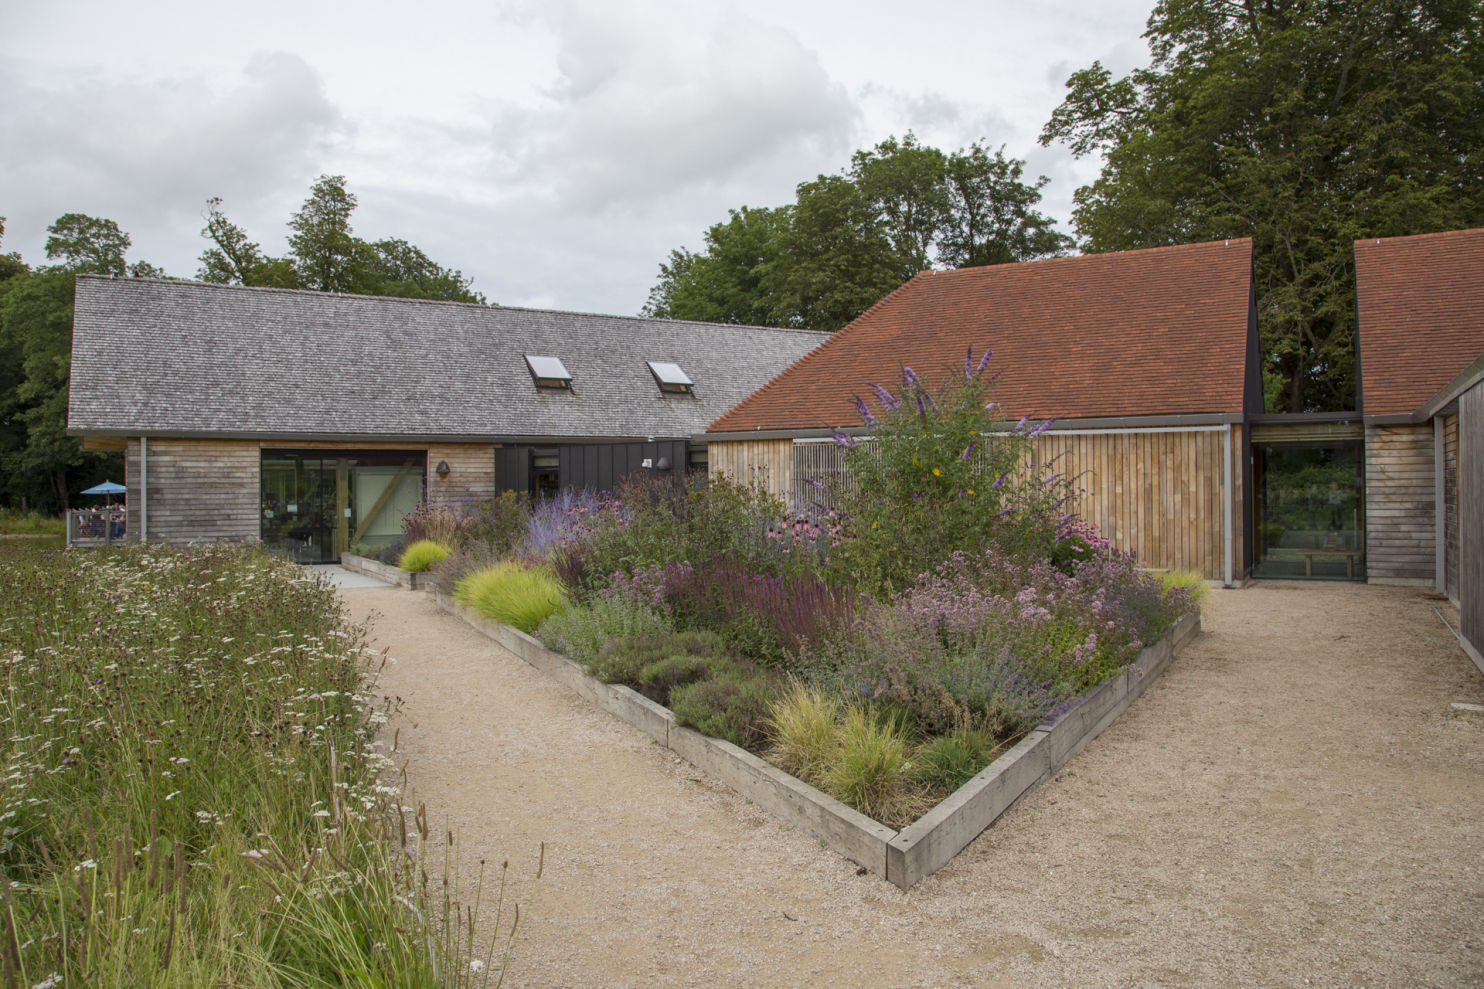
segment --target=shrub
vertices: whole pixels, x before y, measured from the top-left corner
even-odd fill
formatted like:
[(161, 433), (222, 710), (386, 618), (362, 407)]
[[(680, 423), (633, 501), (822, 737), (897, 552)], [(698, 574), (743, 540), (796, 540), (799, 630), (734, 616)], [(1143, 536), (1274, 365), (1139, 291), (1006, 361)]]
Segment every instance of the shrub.
[(711, 678), (678, 688), (671, 693), (671, 708), (679, 722), (710, 736), (723, 739), (750, 750), (757, 750), (766, 740), (769, 701), (776, 692), (776, 682), (761, 670), (731, 669)]
[(721, 658), (729, 656), (726, 646), (719, 636), (711, 633), (693, 631), (680, 633), (664, 632), (654, 634), (625, 636), (613, 638), (601, 646), (594, 660), (584, 665), (593, 676), (607, 683), (625, 683), (636, 686), (643, 683), (643, 673), (646, 668), (674, 656)]
[(570, 605), (547, 618), (538, 629), (535, 635), (548, 647), (565, 654), (591, 670), (605, 644), (613, 639), (631, 636), (657, 636), (672, 631), (672, 626), (668, 618), (652, 609), (617, 597), (600, 595), (585, 604)]
[(463, 506), (459, 527), (460, 542), (467, 545), (477, 545), (499, 554), (508, 554), (518, 545), (526, 530), (526, 517), (528, 509), (528, 497), (522, 492), (506, 491), (496, 497), (469, 502)]
[(854, 592), (810, 576), (773, 576), (749, 572), (743, 565), (727, 559), (716, 559), (696, 568), (672, 565), (663, 574), (665, 598), (672, 603), (679, 620), (686, 625), (719, 631), (742, 652), (761, 662), (779, 666), (786, 655), (794, 655), (815, 646), (849, 621), (855, 606)]
[(708, 678), (727, 668), (712, 657), (683, 653), (670, 656), (644, 666), (639, 672), (637, 678), (640, 692), (658, 703), (668, 706), (672, 692), (676, 689)]
[(412, 572), (426, 572), (436, 563), (446, 559), (451, 551), (446, 545), (427, 539), (422, 539), (411, 544), (402, 552), (397, 564), (402, 570)]
[(423, 540), (429, 540), (447, 547), (460, 545), (460, 528), (461, 520), (459, 510), (451, 504), (432, 504), (423, 500), (402, 520), (403, 543), (410, 545)]
[(456, 583), (454, 594), (457, 601), (483, 615), (528, 633), (534, 632), (539, 624), (562, 606), (561, 586), (545, 567), (526, 568), (517, 563), (507, 562), (471, 573)]
[(902, 588), (954, 551), (980, 552), (992, 542), (1021, 557), (1045, 558), (1068, 520), (1061, 513), (1071, 487), (1050, 465), (1035, 462), (1033, 441), (1050, 423), (1030, 428), (1025, 420), (1011, 428), (999, 420), (985, 374), (990, 352), (975, 363), (971, 350), (966, 356), (963, 381), (933, 392), (909, 367), (903, 367), (898, 394), (873, 385), (881, 409), (879, 417), (857, 396), (857, 409), (872, 438), (864, 443), (838, 432), (835, 441), (844, 446), (849, 487), (833, 493), (853, 532), (834, 552), (832, 565), (880, 596)]

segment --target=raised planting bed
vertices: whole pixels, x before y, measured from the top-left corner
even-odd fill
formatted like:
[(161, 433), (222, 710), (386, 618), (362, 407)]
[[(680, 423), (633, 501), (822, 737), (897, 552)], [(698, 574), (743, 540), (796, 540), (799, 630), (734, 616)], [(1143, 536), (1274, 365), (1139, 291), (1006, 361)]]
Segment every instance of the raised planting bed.
[(430, 574), (423, 572), (409, 572), (394, 566), (346, 552), (341, 554), (340, 565), (348, 570), (414, 590), (422, 590), (430, 586)]
[(1087, 690), (1074, 706), (1053, 723), (1044, 723), (914, 823), (898, 831), (877, 822), (738, 747), (679, 725), (671, 711), (623, 685), (603, 683), (586, 675), (579, 664), (520, 631), (478, 615), (443, 592), (433, 592), (438, 605), (597, 706), (642, 731), (712, 777), (728, 785), (775, 816), (817, 837), (841, 854), (904, 889), (944, 866), (1018, 799), (1061, 768), (1120, 715), (1172, 661), (1175, 651), (1199, 631), (1199, 617), (1183, 616), (1160, 641), (1144, 649), (1126, 671)]

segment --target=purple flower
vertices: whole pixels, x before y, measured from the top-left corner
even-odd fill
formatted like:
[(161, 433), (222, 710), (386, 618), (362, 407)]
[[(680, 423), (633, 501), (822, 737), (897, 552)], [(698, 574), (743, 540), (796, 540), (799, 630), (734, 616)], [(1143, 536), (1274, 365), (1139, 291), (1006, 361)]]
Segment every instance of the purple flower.
[(971, 381), (973, 377), (972, 347), (971, 346), (966, 350), (965, 367), (965, 377), (966, 381)]
[(854, 448), (858, 446), (858, 441), (854, 438), (838, 429), (833, 430), (832, 438), (836, 444), (846, 448)]
[(855, 396), (854, 401), (858, 413), (865, 425), (872, 426), (876, 425), (876, 420), (863, 400), (859, 396)]
[(887, 390), (880, 385), (872, 384), (871, 387), (876, 393), (884, 408), (888, 411), (896, 411), (900, 406), (900, 402)]
[(960, 459), (966, 462), (970, 459), (974, 446), (972, 440), (965, 448)]
[(902, 379), (905, 385), (910, 387), (917, 384), (917, 377), (912, 369), (907, 366), (903, 366), (902, 373)]
[(1037, 426), (1028, 434), (1033, 438), (1038, 436), (1050, 429), (1055, 420), (1053, 419), (1048, 419)]
[(975, 372), (975, 377), (982, 373), (989, 363), (992, 353), (992, 349), (986, 348), (986, 349), (979, 362)]

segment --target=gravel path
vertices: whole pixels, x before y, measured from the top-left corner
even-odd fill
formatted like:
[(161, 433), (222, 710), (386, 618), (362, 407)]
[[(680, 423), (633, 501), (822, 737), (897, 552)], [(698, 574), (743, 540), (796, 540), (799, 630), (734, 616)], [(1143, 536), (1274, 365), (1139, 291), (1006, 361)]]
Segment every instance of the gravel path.
[(558, 686), (416, 593), (393, 589), (342, 588), (352, 614), (373, 618), (376, 646), (390, 650), (381, 692), (403, 699), (397, 759), (434, 822), (445, 818), (460, 835), (465, 858), (509, 859), (517, 897), (528, 898), (538, 842), (547, 842), (546, 866), (507, 984), (526, 986), (1135, 986), (1162, 985), (1478, 986), (1484, 975), (1484, 716), (1450, 710), (1450, 702), (1484, 703), (1484, 681), (1432, 609), (1457, 613), (1419, 590), (1343, 584), (1261, 583), (1211, 596), (1203, 632), (1134, 706), (1055, 780), (1037, 789), (940, 872), (905, 893), (839, 857)]

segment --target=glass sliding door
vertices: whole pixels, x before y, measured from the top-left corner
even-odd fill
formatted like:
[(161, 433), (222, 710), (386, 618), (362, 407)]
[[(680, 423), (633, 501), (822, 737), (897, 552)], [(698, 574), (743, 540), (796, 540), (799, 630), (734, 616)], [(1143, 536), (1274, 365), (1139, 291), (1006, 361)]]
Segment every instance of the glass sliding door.
[(400, 539), (402, 519), (423, 499), (427, 455), (420, 451), (264, 450), (261, 456), (261, 539), (271, 550), (303, 563), (335, 562), (346, 549), (373, 552)]
[(1283, 439), (1278, 434), (1263, 442), (1255, 432), (1253, 439), (1254, 495), (1254, 577), (1272, 578), (1365, 580), (1365, 524), (1363, 440), (1320, 437)]

